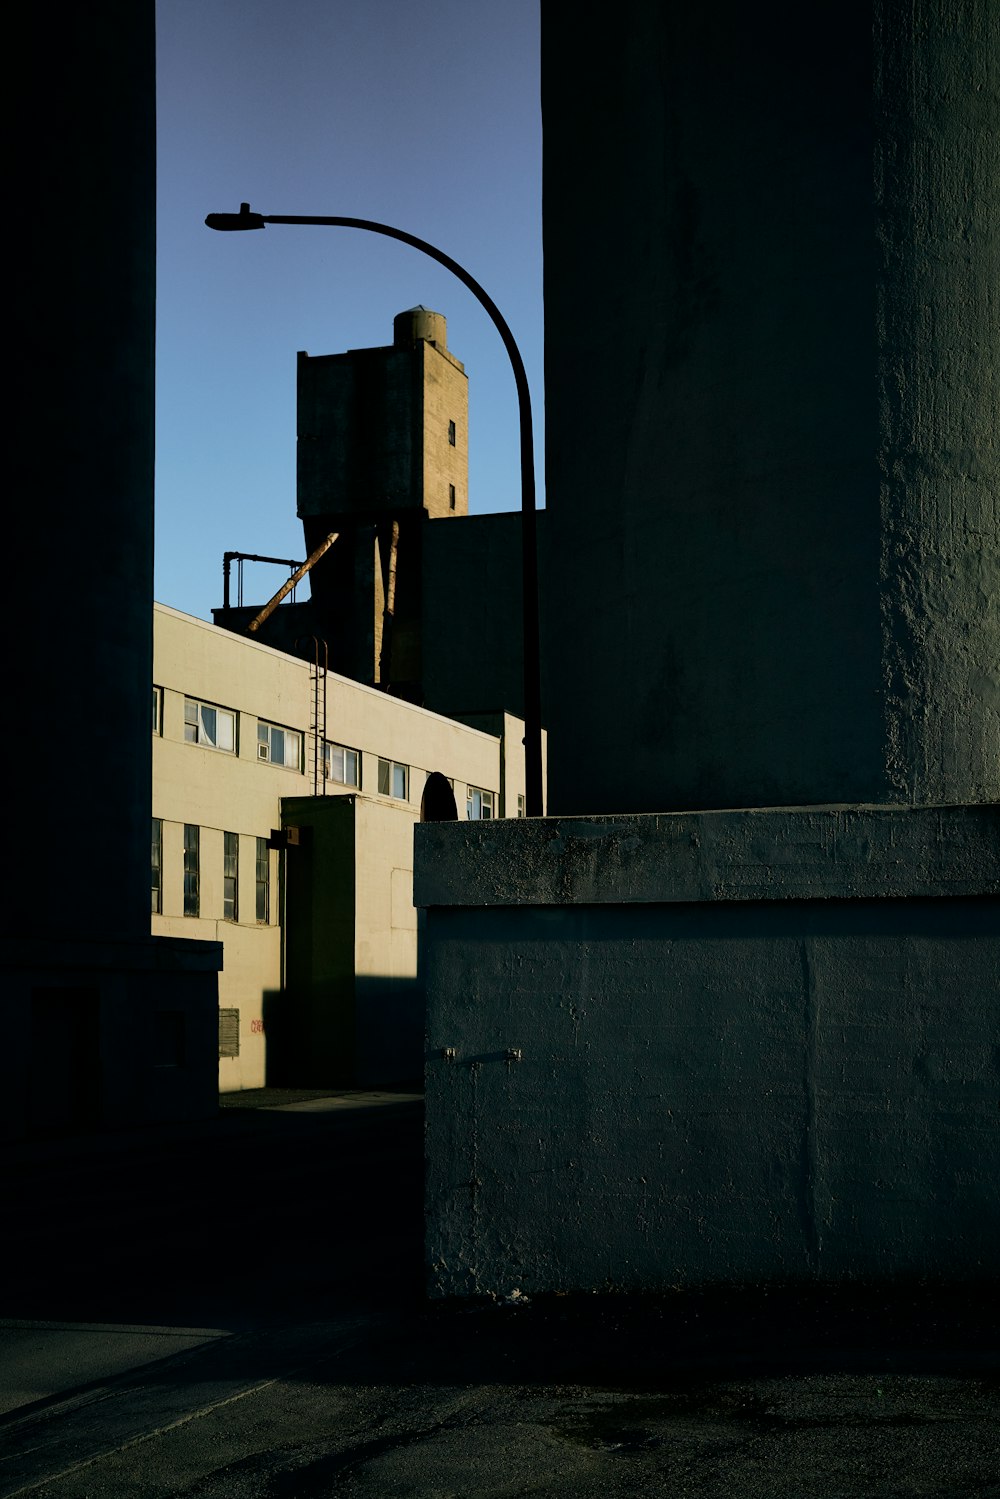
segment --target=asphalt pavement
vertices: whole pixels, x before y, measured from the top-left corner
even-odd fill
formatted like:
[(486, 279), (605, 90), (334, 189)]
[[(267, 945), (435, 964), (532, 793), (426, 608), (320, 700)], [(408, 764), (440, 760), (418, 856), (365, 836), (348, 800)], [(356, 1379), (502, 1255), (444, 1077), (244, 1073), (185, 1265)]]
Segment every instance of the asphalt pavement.
[(912, 1284), (821, 1291), (804, 1287), (679, 1290), (658, 1297), (558, 1296), (480, 1304), (426, 1303), (422, 1275), (422, 1105), (416, 1089), (335, 1094), (268, 1091), (226, 1097), (217, 1116), (197, 1124), (28, 1142), (3, 1149), (5, 1271), (0, 1306), (0, 1495), (58, 1499), (310, 1499), (343, 1494), (413, 1499), (485, 1499), (523, 1495), (816, 1499), (1000, 1499), (1000, 1374), (994, 1285), (952, 1289)]

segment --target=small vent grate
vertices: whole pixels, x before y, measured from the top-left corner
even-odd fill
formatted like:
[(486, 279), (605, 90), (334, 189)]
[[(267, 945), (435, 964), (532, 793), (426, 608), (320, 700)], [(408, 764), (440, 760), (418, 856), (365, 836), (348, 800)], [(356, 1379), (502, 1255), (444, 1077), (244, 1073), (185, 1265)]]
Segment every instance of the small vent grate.
[(219, 1057), (238, 1057), (240, 1052), (239, 1039), (239, 1009), (219, 1009)]

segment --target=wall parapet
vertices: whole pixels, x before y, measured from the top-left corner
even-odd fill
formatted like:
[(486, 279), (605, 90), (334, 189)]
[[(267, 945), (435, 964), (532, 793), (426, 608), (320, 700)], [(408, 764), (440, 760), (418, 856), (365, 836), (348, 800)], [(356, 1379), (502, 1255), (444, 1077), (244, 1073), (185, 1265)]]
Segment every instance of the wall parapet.
[(817, 806), (426, 824), (417, 827), (414, 902), (419, 907), (559, 906), (582, 904), (653, 904), (687, 902), (1000, 896), (1000, 805), (924, 806)]

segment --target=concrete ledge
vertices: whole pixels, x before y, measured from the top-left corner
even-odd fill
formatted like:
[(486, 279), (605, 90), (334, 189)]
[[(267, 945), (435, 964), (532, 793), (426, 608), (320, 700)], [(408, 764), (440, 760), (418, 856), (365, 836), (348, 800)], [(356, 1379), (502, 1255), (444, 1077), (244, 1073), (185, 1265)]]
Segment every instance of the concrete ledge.
[(582, 904), (654, 904), (680, 902), (892, 898), (1000, 895), (1000, 809), (997, 805), (918, 807), (880, 805), (782, 808), (461, 823), (428, 823), (417, 826), (414, 902), (419, 907), (556, 906)]

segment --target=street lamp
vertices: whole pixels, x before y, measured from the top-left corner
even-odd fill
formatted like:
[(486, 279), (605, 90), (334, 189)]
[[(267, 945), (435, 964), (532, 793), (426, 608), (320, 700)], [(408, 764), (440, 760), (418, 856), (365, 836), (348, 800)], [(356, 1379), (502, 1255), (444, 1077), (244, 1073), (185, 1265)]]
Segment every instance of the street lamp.
[(344, 227), (365, 230), (392, 238), (418, 249), (451, 271), (473, 294), (488, 313), (503, 340), (514, 374), (519, 404), (522, 547), (525, 754), (526, 815), (543, 815), (537, 543), (532, 421), (529, 390), (522, 358), (509, 328), (496, 305), (481, 286), (461, 265), (431, 244), (404, 231), (374, 221), (340, 216), (296, 216), (262, 215), (251, 211), (248, 203), (242, 203), (238, 214), (209, 214), (205, 220), (207, 227), (222, 231), (262, 230), (267, 224)]

